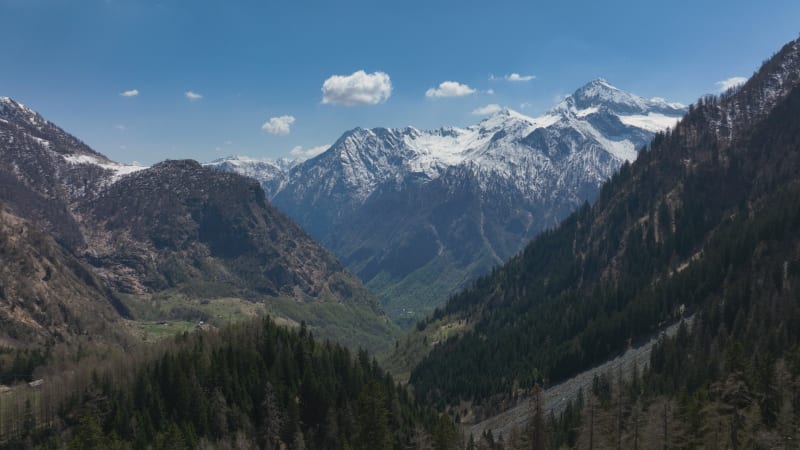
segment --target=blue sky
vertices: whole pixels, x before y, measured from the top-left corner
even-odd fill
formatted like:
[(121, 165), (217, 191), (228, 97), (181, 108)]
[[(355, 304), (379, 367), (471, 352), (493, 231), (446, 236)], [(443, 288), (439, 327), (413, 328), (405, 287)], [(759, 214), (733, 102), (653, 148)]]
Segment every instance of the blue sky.
[[(744, 1), (501, 1), (336, 1), (158, 0), (0, 0), (0, 94), (23, 102), (116, 161), (151, 163), (167, 158), (192, 158), (204, 161), (236, 153), (265, 158), (287, 156), (298, 146), (305, 150), (334, 142), (343, 131), (356, 127), (413, 125), (422, 128), (471, 124), (481, 119), (471, 112), (487, 104), (500, 104), (533, 116), (545, 112), (560, 95), (568, 94), (595, 77), (603, 77), (620, 88), (642, 95), (689, 103), (700, 95), (718, 91), (716, 82), (736, 76), (748, 76), (768, 57), (800, 32), (800, 2), (794, 0), (762, 2)], [(516, 72), (521, 80), (505, 79)]]

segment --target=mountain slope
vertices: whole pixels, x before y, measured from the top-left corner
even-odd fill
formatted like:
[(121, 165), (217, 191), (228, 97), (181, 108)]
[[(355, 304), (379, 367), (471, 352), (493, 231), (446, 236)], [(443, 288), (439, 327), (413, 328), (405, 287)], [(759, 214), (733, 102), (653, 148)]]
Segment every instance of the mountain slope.
[(122, 317), (128, 316), (128, 311), (121, 303), (86, 266), (34, 225), (10, 212), (6, 206), (0, 203), (0, 324), (0, 344), (4, 347), (26, 347), (64, 341), (75, 341), (78, 336), (88, 335), (97, 340), (107, 340), (117, 343), (124, 342), (124, 332), (118, 329)]
[[(292, 221), (269, 205), (258, 183), (239, 175), (209, 170), (192, 160), (163, 162), (124, 178), (110, 186), (81, 208), (81, 213), (93, 222), (91, 228), (99, 231), (91, 237), (92, 260), (96, 267), (109, 270), (109, 278), (122, 289), (142, 286), (146, 289), (162, 289), (195, 279), (223, 282), (267, 296), (288, 296), (304, 302), (313, 300), (352, 301), (359, 288), (357, 280), (345, 272), (335, 259), (311, 239)], [(360, 301), (377, 311), (381, 311), (374, 299), (362, 291)], [(124, 274), (131, 265), (142, 267), (135, 272), (138, 278), (128, 281)], [(124, 268), (123, 273), (115, 273), (114, 268)]]
[(140, 167), (115, 164), (27, 107), (7, 97), (0, 97), (0, 201), (4, 201), (12, 211), (21, 217), (31, 220), (46, 229), (61, 243), (74, 252), (85, 247), (80, 224), (71, 213), (78, 201), (94, 195), (119, 175), (135, 171)]
[[(433, 318), (440, 322), (462, 323), (462, 332), (435, 347), (410, 375), (418, 396), (451, 405), (463, 400), (486, 403), (511, 395), (513, 385), (528, 386), (541, 381), (558, 382), (625, 349), (629, 342), (653, 332), (685, 308), (691, 311), (723, 305), (730, 287), (747, 274), (769, 274), (773, 265), (789, 274), (800, 257), (796, 215), (774, 215), (783, 208), (794, 208), (800, 173), (800, 90), (800, 41), (787, 44), (742, 87), (719, 96), (701, 99), (671, 132), (659, 134), (633, 164), (626, 164), (602, 189), (597, 202), (574, 213), (557, 228), (535, 239), (522, 253), (451, 300)], [(776, 242), (782, 250), (753, 267)], [(767, 301), (770, 290), (753, 301)], [(775, 218), (775, 225), (763, 226), (762, 221)]]
[[(270, 206), (259, 184), (239, 175), (209, 170), (192, 161), (168, 161), (149, 168), (116, 164), (18, 102), (5, 98), (0, 99), (0, 201), (5, 202), (10, 214), (20, 217), (57, 241), (54, 252), (87, 270), (85, 287), (72, 289), (64, 299), (49, 296), (47, 309), (69, 301), (80, 292), (98, 291), (100, 295), (84, 295), (88, 301), (118, 302), (117, 293), (136, 314), (158, 321), (177, 315), (188, 319), (226, 312), (229, 318), (241, 308), (207, 306), (208, 300), (247, 302), (260, 306), (246, 310), (269, 312), (299, 324), (303, 320), (323, 336), (341, 338), (354, 345), (364, 345), (373, 350), (391, 343), (395, 330), (387, 324), (377, 300), (327, 252), (290, 219)], [(20, 298), (23, 305), (33, 299)]]
[(254, 166), (238, 160), (236, 167), (218, 162), (212, 165), (259, 178), (276, 206), (294, 218), (378, 294), (390, 315), (407, 322), (445, 301), (447, 296), (516, 253), (530, 238), (559, 221), (583, 202), (594, 199), (600, 184), (616, 171), (623, 161), (636, 159), (637, 150), (651, 138), (654, 132), (673, 124), (684, 111), (683, 106), (625, 93), (600, 78), (584, 86), (541, 117), (533, 118), (505, 109), (473, 126), (425, 131), (411, 127), (392, 129), (355, 129), (344, 134), (329, 150), (280, 174), (273, 165), (260, 176)]

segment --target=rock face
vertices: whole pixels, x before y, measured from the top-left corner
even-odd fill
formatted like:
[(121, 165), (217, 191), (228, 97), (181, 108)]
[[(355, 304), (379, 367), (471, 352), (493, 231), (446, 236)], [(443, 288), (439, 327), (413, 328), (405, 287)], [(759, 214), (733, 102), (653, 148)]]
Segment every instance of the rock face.
[(90, 335), (101, 340), (122, 341), (125, 335), (119, 328), (120, 318), (129, 316), (127, 309), (88, 267), (34, 224), (12, 213), (7, 206), (0, 204), (0, 325), (0, 345), (14, 347), (36, 345), (69, 340), (77, 336)]
[(656, 132), (675, 124), (686, 108), (660, 99), (646, 99), (621, 91), (600, 78), (579, 89), (541, 117), (532, 118), (506, 108), (473, 126), (425, 131), (410, 127), (393, 129), (355, 129), (344, 134), (330, 149), (317, 157), (278, 172), (277, 165), (264, 166), (263, 171), (241, 159), (214, 162), (210, 165), (257, 178), (275, 205), (295, 219), (379, 295), (391, 317), (411, 319), (446, 301), (447, 296), (518, 252), (526, 242), (546, 228), (551, 227), (585, 201), (593, 201), (601, 184), (627, 160), (635, 160), (638, 149), (647, 144)]
[(2, 275), (6, 281), (18, 278), (18, 282), (4, 282), (0, 308), (4, 320), (14, 325), (2, 329), (11, 340), (29, 335), (45, 339), (65, 339), (88, 330), (83, 322), (106, 328), (129, 313), (115, 293), (144, 294), (172, 289), (190, 296), (209, 296), (202, 290), (210, 285), (222, 287), (227, 294), (254, 300), (291, 299), (296, 302), (345, 304), (367, 309), (377, 322), (382, 312), (375, 298), (326, 251), (291, 220), (268, 204), (260, 184), (240, 175), (210, 170), (193, 161), (166, 161), (150, 168), (122, 165), (109, 160), (20, 103), (5, 97), (0, 99), (0, 204), (2, 211), (0, 234), (4, 246)]

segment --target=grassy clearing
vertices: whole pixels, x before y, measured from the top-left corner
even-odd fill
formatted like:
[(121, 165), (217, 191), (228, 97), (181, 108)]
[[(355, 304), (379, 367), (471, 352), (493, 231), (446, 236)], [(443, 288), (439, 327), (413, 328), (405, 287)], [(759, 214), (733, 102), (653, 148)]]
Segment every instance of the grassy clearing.
[(452, 321), (446, 317), (437, 321), (430, 323), (422, 330), (415, 328), (409, 331), (398, 343), (392, 351), (382, 354), (379, 359), (382, 366), (397, 380), (404, 383), (408, 382), (411, 370), (440, 342), (444, 342), (451, 337), (463, 334), (471, 329), (471, 325), (464, 321)]
[(401, 335), (401, 330), (386, 317), (377, 317), (367, 306), (353, 305), (346, 305), (332, 302), (318, 303), (299, 303), (289, 299), (278, 298), (268, 300), (267, 307), (271, 315), (297, 323), (304, 321), (315, 336), (341, 343), (351, 348), (364, 348), (375, 354), (389, 351), (394, 343)]
[(236, 298), (227, 297), (210, 299), (202, 299), (190, 298), (180, 293), (171, 292), (154, 295), (133, 296), (129, 295), (121, 295), (126, 305), (130, 309), (135, 320), (129, 324), (133, 335), (138, 337), (144, 341), (150, 342), (173, 336), (180, 333), (193, 331), (202, 323), (202, 327), (220, 327), (226, 324), (241, 321), (249, 318), (266, 314), (267, 310), (263, 305)]
[(140, 296), (120, 295), (136, 319), (130, 324), (134, 335), (145, 341), (153, 341), (195, 329), (201, 320), (205, 327), (219, 327), (251, 318), (270, 314), (278, 324), (289, 326), (299, 326), (301, 321), (305, 321), (308, 327), (317, 337), (339, 342), (352, 348), (364, 348), (374, 353), (387, 352), (400, 335), (400, 330), (386, 318), (378, 317), (365, 306), (325, 302), (299, 303), (287, 298), (266, 298), (261, 301), (254, 301), (233, 297), (199, 299), (189, 297), (179, 291)]

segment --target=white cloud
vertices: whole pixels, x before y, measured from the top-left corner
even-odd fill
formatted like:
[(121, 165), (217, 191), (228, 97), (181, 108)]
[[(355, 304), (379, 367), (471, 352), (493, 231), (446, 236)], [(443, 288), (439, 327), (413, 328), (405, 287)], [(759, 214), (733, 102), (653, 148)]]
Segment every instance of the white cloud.
[(512, 73), (505, 76), (505, 80), (513, 82), (525, 82), (530, 81), (535, 79), (537, 77), (534, 75), (521, 75), (517, 73)]
[(489, 95), (494, 95), (495, 93), (496, 92), (492, 89), (488, 89), (488, 90), (484, 92)]
[(334, 75), (325, 80), (321, 89), (323, 95), (322, 104), (336, 104), (350, 106), (373, 105), (385, 102), (391, 96), (392, 88), (391, 80), (388, 74), (379, 71), (369, 74), (363, 70), (359, 70), (350, 75)]
[(120, 93), (119, 95), (123, 97), (135, 97), (139, 95), (141, 93), (136, 89), (132, 89), (130, 90), (126, 90)]
[(125, 125), (121, 124), (118, 124), (114, 125), (114, 128), (120, 131), (124, 131), (123, 132), (127, 130), (127, 128)]
[(735, 76), (724, 80), (719, 81), (715, 83), (718, 87), (720, 92), (723, 92), (735, 86), (740, 85), (746, 82), (748, 78), (739, 76)]
[(481, 116), (493, 114), (502, 110), (501, 106), (497, 104), (490, 104), (480, 107), (472, 111), (472, 115), (481, 115)]
[(519, 105), (520, 109), (526, 109), (532, 106), (532, 103), (528, 102), (524, 102)]
[(431, 88), (426, 91), (425, 96), (429, 98), (459, 97), (474, 94), (476, 90), (468, 86), (468, 85), (453, 81), (444, 81), (436, 88)]
[(194, 101), (199, 100), (203, 98), (203, 95), (199, 94), (190, 90), (185, 92), (185, 97), (191, 101)]
[(300, 146), (296, 146), (290, 150), (290, 154), (297, 157), (307, 158), (311, 158), (318, 155), (322, 153), (330, 148), (330, 144), (326, 144), (328, 145), (323, 145), (307, 148)]
[(296, 121), (295, 117), (288, 115), (273, 117), (263, 124), (261, 128), (264, 131), (271, 134), (281, 136), (288, 135), (291, 131), (290, 127)]

